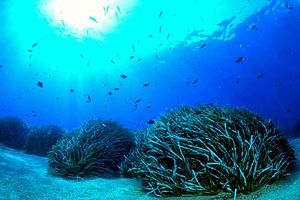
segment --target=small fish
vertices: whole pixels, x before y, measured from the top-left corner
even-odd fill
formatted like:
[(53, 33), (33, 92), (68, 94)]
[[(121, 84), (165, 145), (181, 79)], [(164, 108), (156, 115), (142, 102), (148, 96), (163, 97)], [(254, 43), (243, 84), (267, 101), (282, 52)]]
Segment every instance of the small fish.
[(129, 75), (121, 74), (120, 77), (124, 79), (126, 79), (128, 76)]
[(64, 28), (65, 26), (64, 20), (61, 20), (61, 22), (63, 26)]
[(263, 73), (259, 73), (257, 76), (257, 78), (263, 78), (265, 74)]
[(254, 30), (254, 31), (258, 30), (258, 27), (254, 24), (252, 24), (249, 28), (249, 30)]
[(110, 90), (108, 93), (109, 96), (112, 96), (113, 94)]
[(32, 55), (30, 55), (29, 58), (30, 60), (32, 57)]
[(138, 103), (142, 101), (142, 98), (140, 98), (135, 101), (137, 103)]
[(115, 64), (115, 61), (112, 59), (109, 61), (113, 64)]
[(27, 49), (29, 50), (27, 51), (31, 53), (33, 51), (31, 49)]
[(154, 36), (151, 34), (148, 36), (151, 38)]
[(136, 50), (134, 45), (132, 45), (133, 52), (137, 51)]
[(107, 127), (107, 124), (104, 123), (100, 124), (104, 127)]
[(151, 124), (150, 125), (155, 123), (155, 121), (151, 119), (152, 120), (149, 120), (148, 119), (147, 124)]
[(147, 82), (147, 83), (142, 84), (144, 85), (142, 86), (147, 87), (151, 84)]
[(151, 108), (152, 104), (150, 103), (146, 105), (147, 110), (149, 108)]
[(43, 83), (39, 81), (37, 84), (38, 87), (43, 88)]
[(116, 91), (119, 91), (121, 89), (117, 87), (113, 89)]
[(130, 56), (131, 61), (134, 57), (135, 56)]
[(57, 100), (60, 98), (57, 96), (54, 98)]
[(105, 7), (103, 6), (104, 11), (104, 15), (106, 15), (108, 13), (109, 9), (109, 5)]
[(80, 54), (81, 58), (84, 58), (84, 55), (82, 54)]
[(90, 103), (91, 103), (92, 100), (91, 99), (90, 95), (87, 95), (88, 100), (85, 102)]
[(207, 46), (208, 45), (204, 43), (204, 45), (203, 43), (200, 47), (201, 49)]
[(235, 81), (237, 84), (240, 83), (241, 78), (240, 77), (239, 75), (236, 81)]
[(119, 22), (119, 19), (118, 14), (115, 10), (115, 16), (118, 22)]
[(34, 43), (32, 46), (32, 48), (36, 47), (38, 44), (39, 43)]
[(196, 84), (197, 83), (199, 79), (197, 77), (192, 83), (192, 84)]
[(119, 13), (121, 14), (121, 11), (119, 5), (116, 6)]
[(70, 91), (72, 94), (74, 91), (74, 89), (71, 88)]
[(237, 63), (244, 61), (246, 59), (242, 56), (236, 60), (234, 61)]
[(139, 58), (138, 61), (139, 62), (143, 59)]
[(159, 33), (163, 32), (162, 31), (162, 26), (159, 26)]
[(159, 14), (158, 18), (159, 18), (163, 15), (163, 11), (162, 10)]
[(167, 39), (169, 39), (170, 35), (170, 33), (167, 34)]
[(0, 68), (3, 68), (3, 65), (0, 65)]
[(97, 23), (99, 22), (95, 19), (97, 18), (95, 18), (91, 16), (90, 15), (89, 19), (96, 23)]
[(285, 7), (288, 11), (288, 9), (291, 10), (294, 8), (292, 7), (286, 2), (285, 5)]
[(292, 109), (289, 108), (285, 111), (288, 112), (292, 112)]

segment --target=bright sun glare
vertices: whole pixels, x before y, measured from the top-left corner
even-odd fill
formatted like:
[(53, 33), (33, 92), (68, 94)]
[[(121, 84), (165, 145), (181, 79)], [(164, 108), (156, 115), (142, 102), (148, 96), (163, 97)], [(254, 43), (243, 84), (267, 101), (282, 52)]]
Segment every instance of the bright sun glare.
[(45, 11), (50, 19), (52, 26), (60, 27), (64, 34), (70, 34), (75, 35), (80, 38), (83, 37), (90, 37), (98, 39), (102, 39), (105, 34), (114, 30), (114, 29), (127, 14), (131, 6), (134, 1), (131, 0), (124, 3), (126, 1), (114, 0), (50, 0), (46, 5), (44, 4), (42, 9)]

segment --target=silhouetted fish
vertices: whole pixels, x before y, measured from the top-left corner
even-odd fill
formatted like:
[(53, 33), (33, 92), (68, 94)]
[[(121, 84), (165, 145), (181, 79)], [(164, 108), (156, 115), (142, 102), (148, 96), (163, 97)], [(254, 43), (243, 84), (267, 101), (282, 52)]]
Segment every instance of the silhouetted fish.
[(152, 104), (150, 103), (146, 105), (146, 108), (151, 108)]
[(36, 47), (38, 44), (39, 43), (34, 43), (32, 46), (32, 48)]
[(163, 12), (162, 10), (159, 14), (158, 18), (160, 18), (162, 16)]
[(200, 47), (201, 49), (207, 46), (208, 45), (204, 43), (204, 45), (203, 43)]
[(196, 84), (197, 83), (199, 79), (197, 77), (192, 83), (192, 84)]
[(152, 120), (148, 120), (147, 123), (148, 124), (154, 124), (155, 122), (155, 121), (151, 119)]
[(292, 7), (288, 4), (288, 3), (287, 1), (285, 4), (285, 8), (291, 10), (294, 8)]
[(135, 56), (130, 56), (130, 59), (133, 59), (134, 57)]
[(285, 111), (289, 112), (292, 112), (292, 109), (289, 108)]
[(258, 30), (258, 26), (257, 28), (256, 24), (252, 24), (249, 28), (249, 30), (256, 30), (254, 31)]
[(115, 61), (112, 59), (109, 61), (113, 64), (115, 64)]
[(142, 98), (140, 98), (135, 101), (137, 103), (141, 102)]
[(136, 46), (132, 45), (132, 48), (134, 52), (136, 51), (135, 47)]
[(3, 65), (0, 65), (0, 68), (3, 68)]
[(151, 38), (154, 36), (151, 34), (148, 36)]
[(117, 87), (113, 89), (115, 90), (116, 91), (120, 90), (121, 89)]
[(106, 15), (108, 13), (109, 9), (109, 5), (105, 7), (103, 5), (104, 15)]
[(234, 61), (237, 63), (241, 62), (245, 60), (245, 58), (243, 56), (241, 57)]
[(257, 76), (257, 78), (263, 78), (265, 74), (263, 73), (259, 73)]
[(121, 10), (118, 4), (117, 6), (116, 6), (119, 13), (121, 14)]
[(31, 49), (27, 49), (29, 50), (27, 51), (31, 53), (33, 51)]
[(70, 89), (70, 92), (73, 93), (74, 91), (74, 89)]
[(126, 79), (128, 76), (129, 75), (121, 74), (120, 77), (124, 79)]
[(91, 103), (92, 99), (91, 99), (90, 95), (87, 95), (88, 101), (87, 99), (87, 103)]
[(109, 96), (113, 95), (113, 93), (109, 91), (108, 94)]
[(118, 14), (115, 10), (115, 16), (118, 22), (119, 22), (119, 19)]
[(142, 86), (147, 87), (151, 84), (147, 82), (147, 83), (142, 84), (144, 85)]
[(97, 18), (95, 18), (91, 16), (90, 15), (89, 19), (96, 23), (97, 23), (99, 22), (95, 19)]
[(37, 84), (38, 87), (42, 88), (43, 87), (43, 83), (39, 81)]

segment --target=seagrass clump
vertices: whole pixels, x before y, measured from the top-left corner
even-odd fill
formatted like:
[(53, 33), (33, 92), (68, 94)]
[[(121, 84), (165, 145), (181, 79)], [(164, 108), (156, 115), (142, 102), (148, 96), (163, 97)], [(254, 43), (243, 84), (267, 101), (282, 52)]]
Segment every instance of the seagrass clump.
[(254, 113), (247, 110), (228, 107), (219, 107), (212, 105), (203, 105), (196, 107), (182, 106), (161, 116), (153, 125), (140, 133), (137, 148), (127, 157), (122, 165), (122, 171), (125, 177), (137, 177), (141, 179), (145, 190), (157, 196), (178, 196), (186, 194), (216, 194), (222, 191), (233, 194), (242, 193), (248, 193), (256, 190), (262, 186), (273, 182), (286, 176), (295, 166), (295, 157), (293, 149), (289, 145), (287, 140), (271, 122)]
[(131, 132), (115, 122), (111, 121), (95, 120), (90, 120), (79, 129), (77, 129), (71, 134), (66, 136), (60, 140), (52, 148), (48, 156), (49, 172), (53, 175), (74, 179), (80, 179), (86, 177), (92, 177), (96, 176), (101, 177), (112, 177), (119, 176), (119, 167), (124, 158), (134, 146), (134, 138)]

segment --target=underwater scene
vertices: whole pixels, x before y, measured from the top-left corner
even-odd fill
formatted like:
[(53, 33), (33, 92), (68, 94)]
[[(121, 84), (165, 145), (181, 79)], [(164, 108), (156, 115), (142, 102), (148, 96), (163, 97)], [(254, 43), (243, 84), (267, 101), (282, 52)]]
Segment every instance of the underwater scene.
[(0, 0), (0, 200), (143, 200), (154, 199), (203, 200), (231, 199), (248, 200), (300, 200), (300, 0), (143, 0)]

